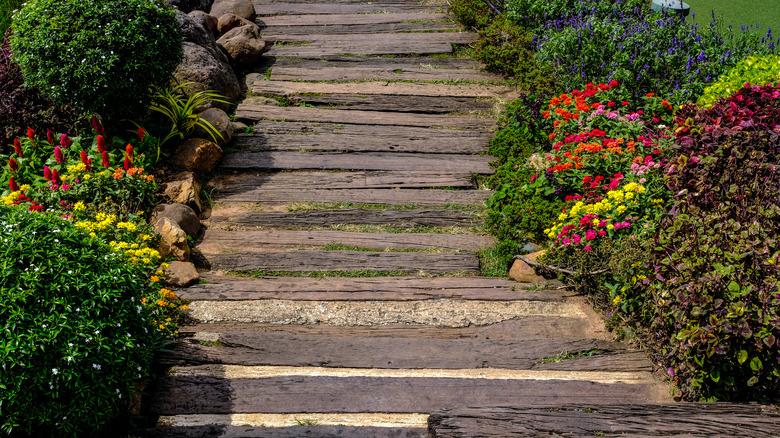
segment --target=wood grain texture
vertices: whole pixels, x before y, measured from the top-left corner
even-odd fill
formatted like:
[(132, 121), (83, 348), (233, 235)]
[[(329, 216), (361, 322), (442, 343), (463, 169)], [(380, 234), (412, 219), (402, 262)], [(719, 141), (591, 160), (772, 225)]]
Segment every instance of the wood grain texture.
[[(343, 94), (330, 94), (328, 95), (300, 95), (288, 96), (288, 102), (294, 105), (309, 104), (317, 106), (335, 105), (342, 110), (394, 111), (407, 113), (442, 114), (455, 112), (486, 111), (492, 110), (496, 104), (493, 100), (453, 96), (434, 97), (424, 96), (399, 96), (377, 95)], [(411, 75), (416, 79), (426, 77), (432, 80), (438, 80), (442, 78), (461, 79), (469, 75), (467, 71), (455, 70), (446, 72), (424, 69), (402, 70), (395, 71), (378, 69), (374, 70), (348, 71), (328, 69), (310, 70), (303, 72), (288, 71), (284, 69), (279, 75), (287, 78), (308, 75), (315, 80), (350, 80), (366, 78), (406, 78)], [(476, 77), (483, 74), (477, 72), (472, 72), (471, 77)], [(276, 71), (273, 77), (278, 77)]]
[[(347, 47), (364, 48), (370, 51), (381, 45), (408, 45), (413, 46), (434, 43), (469, 44), (477, 41), (477, 34), (472, 32), (427, 32), (405, 33), (373, 34), (366, 35), (358, 34), (318, 34), (310, 33), (302, 35), (296, 34), (269, 34), (265, 32), (263, 36), (264, 40), (271, 43), (282, 42), (309, 42), (313, 46), (338, 47), (343, 46)], [(370, 54), (363, 52), (358, 52), (362, 54)]]
[(769, 406), (715, 403), (638, 404), (623, 403), (605, 406), (591, 405), (580, 402), (576, 405), (562, 405), (552, 409), (538, 408), (524, 402), (513, 407), (489, 407), (458, 409), (448, 409), (434, 412), (429, 418), (430, 437), (439, 438), (472, 437), (587, 436), (674, 437), (738, 437), (768, 438), (780, 435), (780, 413), (776, 408)]
[(335, 231), (326, 230), (316, 231), (273, 230), (249, 231), (245, 230), (229, 231), (214, 229), (207, 229), (197, 247), (203, 253), (218, 253), (231, 249), (250, 249), (254, 251), (304, 249), (312, 249), (334, 243), (353, 247), (377, 250), (427, 250), (436, 249), (444, 251), (468, 251), (475, 252), (495, 245), (495, 238), (487, 236), (459, 234), (405, 233), (382, 233)]
[(362, 44), (358, 42), (347, 42), (342, 44), (322, 43), (317, 44), (311, 43), (307, 44), (273, 45), (264, 52), (264, 56), (309, 58), (314, 59), (328, 58), (334, 56), (362, 54), (367, 55), (423, 55), (446, 54), (452, 53), (454, 47), (448, 42), (442, 42), (418, 40), (401, 45), (388, 43), (382, 44)]
[(208, 219), (210, 226), (223, 227), (233, 226), (246, 228), (259, 227), (323, 227), (347, 224), (389, 226), (401, 228), (464, 226), (481, 225), (482, 220), (473, 210), (395, 210), (357, 209), (325, 210), (283, 213), (279, 212), (266, 212), (240, 211), (225, 209), (215, 206)]
[[(366, 125), (349, 125), (356, 127), (366, 127), (365, 134), (330, 133), (314, 134), (242, 134), (235, 137), (235, 147), (241, 150), (254, 152), (271, 151), (298, 151), (349, 152), (388, 152), (460, 154), (470, 154), (482, 152), (486, 149), (489, 138), (471, 137), (443, 136), (429, 136), (424, 133), (420, 136), (414, 136), (401, 127), (397, 136), (381, 135), (372, 136), (370, 132), (375, 131), (374, 127)], [(274, 122), (262, 122), (256, 129), (265, 129), (262, 125)], [(360, 131), (356, 129), (347, 131)]]
[(353, 271), (406, 272), (411, 273), (422, 271), (434, 273), (460, 271), (479, 272), (479, 259), (475, 254), (447, 253), (381, 252), (347, 251), (300, 251), (263, 253), (240, 251), (242, 252), (196, 254), (198, 261), (210, 269), (245, 271), (259, 270), (264, 271)]
[(478, 190), (399, 189), (341, 189), (337, 190), (317, 189), (301, 190), (280, 189), (278, 190), (256, 190), (235, 192), (229, 191), (223, 192), (213, 200), (221, 202), (257, 202), (275, 205), (302, 202), (327, 203), (338, 203), (345, 202), (357, 204), (414, 206), (429, 207), (445, 207), (452, 206), (479, 207), (483, 206), (487, 198), (492, 195), (492, 191)]
[(283, 189), (305, 189), (316, 187), (323, 189), (367, 189), (390, 188), (421, 188), (442, 187), (473, 188), (473, 175), (467, 172), (457, 173), (414, 171), (406, 173), (395, 171), (363, 171), (341, 172), (300, 171), (298, 172), (274, 172), (225, 174), (217, 176), (207, 183), (206, 190), (215, 189), (219, 192), (224, 191)]
[(495, 122), (491, 119), (472, 116), (459, 116), (424, 114), (357, 110), (347, 110), (301, 107), (282, 107), (263, 105), (256, 105), (240, 104), (236, 111), (235, 120), (255, 122), (262, 120), (305, 121), (312, 122), (346, 124), (361, 124), (379, 126), (412, 126), (429, 128), (434, 127), (445, 127), (465, 129), (486, 130), (492, 127)]
[[(341, 14), (319, 15), (298, 15), (280, 16), (260, 17), (256, 19), (256, 23), (262, 28), (274, 27), (301, 26), (318, 26), (351, 25), (386, 24), (409, 22), (423, 22), (423, 24), (429, 24), (429, 22), (444, 21), (451, 22), (451, 15), (443, 13), (436, 13), (422, 12), (420, 13), (369, 14)], [(267, 4), (271, 2), (263, 2)]]
[[(562, 361), (560, 371), (639, 371), (632, 363), (620, 364), (621, 353), (628, 353), (621, 345), (607, 341), (584, 339), (555, 339), (535, 338), (513, 339), (455, 339), (341, 336), (330, 338), (280, 333), (228, 332), (219, 334), (220, 346), (201, 345), (195, 340), (184, 339), (174, 344), (161, 360), (167, 364), (196, 365), (213, 363), (250, 366), (261, 365), (277, 366), (396, 369), (467, 369), (490, 368), (516, 370), (547, 369), (539, 366), (542, 359), (558, 355), (562, 352), (593, 352), (594, 357), (614, 356), (610, 368), (600, 368), (595, 362), (588, 366), (574, 360)], [(650, 364), (646, 357), (640, 369), (646, 371)]]
[[(429, 172), (433, 170), (442, 173), (492, 174), (493, 170), (489, 163), (495, 159), (491, 156), (482, 155), (384, 153), (380, 152), (342, 153), (270, 151), (272, 152), (240, 152), (225, 154), (219, 167), (223, 169), (262, 170), (302, 170), (306, 169), (329, 170), (405, 171), (414, 172)], [(365, 174), (356, 176), (357, 180)]]
[(254, 2), (255, 10), (258, 16), (291, 15), (347, 14), (395, 13), (405, 13), (436, 12), (436, 7), (422, 5), (418, 2), (411, 4), (404, 4), (400, 3), (392, 4), (338, 4), (318, 3), (314, 4), (298, 3), (291, 2), (287, 3), (276, 3)]
[[(448, 85), (432, 83), (384, 82), (379, 81), (352, 83), (321, 83), (301, 82), (258, 80), (250, 87), (253, 93), (258, 94), (276, 93), (274, 95), (288, 95), (300, 93), (330, 94), (337, 93), (420, 96), (450, 96), (512, 98), (517, 95), (518, 90), (513, 87), (475, 84), (461, 85)], [(391, 65), (394, 69), (415, 68), (420, 66), (412, 66), (396, 65), (402, 58), (394, 58)], [(299, 68), (315, 68), (305, 63)], [(374, 68), (384, 68), (388, 66), (379, 65)], [(320, 68), (331, 63), (321, 63)]]
[[(373, 35), (385, 33), (404, 32), (435, 32), (450, 32), (462, 30), (461, 26), (451, 21), (404, 22), (400, 21), (393, 22), (357, 24), (345, 23), (318, 25), (309, 24), (296, 26), (283, 24), (263, 27), (262, 34), (275, 35), (281, 34), (290, 35), (327, 34), (360, 34)], [(369, 15), (381, 15), (379, 14), (360, 14), (352, 16)], [(315, 17), (330, 17), (330, 15), (320, 15)], [(255, 21), (259, 22), (269, 17), (264, 17)], [(401, 15), (399, 14), (380, 14), (384, 15)], [(284, 17), (295, 17), (294, 15)]]
[(212, 275), (200, 277), (208, 283), (194, 285), (188, 288), (177, 291), (177, 295), (184, 299), (195, 300), (217, 300), (221, 301), (261, 299), (329, 300), (390, 300), (395, 301), (418, 300), (428, 300), (444, 298), (458, 298), (466, 300), (495, 300), (508, 301), (523, 300), (546, 301), (559, 301), (570, 294), (564, 291), (552, 290), (531, 291), (518, 288), (518, 283), (500, 279), (475, 277), (457, 278), (440, 277), (434, 278), (404, 277), (380, 278), (296, 278), (278, 277), (242, 278)]
[(293, 376), (261, 379), (221, 379), (205, 377), (168, 377), (160, 379), (158, 392), (150, 407), (155, 413), (169, 415), (200, 413), (238, 413), (375, 412), (415, 413), (432, 411), (447, 406), (455, 408), (490, 404), (509, 405), (520, 403), (537, 406), (557, 406), (574, 401), (589, 404), (623, 403), (627, 404), (658, 401), (662, 398), (652, 388), (642, 384), (602, 384), (584, 381), (536, 380), (502, 380), (427, 378), (314, 377)]
[(133, 436), (140, 438), (200, 438), (209, 437), (232, 438), (295, 438), (306, 437), (329, 438), (425, 438), (429, 435), (425, 428), (412, 428), (345, 426), (328, 426), (324, 425), (304, 426), (295, 426), (280, 428), (271, 428), (248, 426), (214, 425), (199, 426), (159, 427), (152, 429), (145, 429), (133, 432)]

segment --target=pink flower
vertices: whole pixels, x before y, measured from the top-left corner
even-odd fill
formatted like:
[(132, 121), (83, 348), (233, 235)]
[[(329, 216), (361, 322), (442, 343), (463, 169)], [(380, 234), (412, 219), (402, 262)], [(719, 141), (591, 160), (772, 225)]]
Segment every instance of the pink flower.
[(536, 175), (532, 175), (530, 178), (530, 183), (533, 184), (536, 180), (539, 177)]
[(63, 184), (61, 187), (62, 190), (67, 190), (71, 187), (67, 184)]
[(586, 245), (583, 249), (584, 251), (589, 252), (593, 249), (592, 248), (590, 245)]
[(58, 164), (62, 164), (64, 161), (64, 157), (62, 151), (62, 149), (58, 146), (56, 146), (54, 151), (55, 157), (55, 159)]
[(52, 173), (50, 168), (46, 165), (44, 167), (44, 176), (45, 180), (49, 181), (52, 177)]
[(697, 157), (692, 157), (691, 160), (692, 163), (697, 163), (699, 160), (699, 158)]
[(50, 145), (54, 145), (54, 134), (50, 129), (48, 130), (47, 131), (47, 140)]
[(574, 244), (578, 244), (581, 242), (581, 238), (578, 234), (574, 234), (573, 236), (572, 234), (572, 241)]
[(590, 241), (596, 238), (598, 234), (596, 231), (591, 229), (591, 230), (586, 231), (586, 240)]
[(96, 115), (92, 115), (91, 121), (94, 131), (95, 129), (96, 134), (105, 134), (105, 131), (98, 118)]
[(562, 241), (562, 245), (565, 246), (569, 246), (571, 244), (571, 240), (568, 238), (564, 238)]
[(598, 235), (602, 237), (606, 235), (607, 234), (606, 231), (602, 230), (601, 229), (598, 233)]
[(62, 181), (58, 172), (56, 168), (54, 169), (52, 169), (51, 181), (57, 185), (58, 185), (62, 183)]
[(63, 149), (67, 149), (72, 143), (72, 141), (66, 134), (62, 134), (60, 140), (60, 144)]

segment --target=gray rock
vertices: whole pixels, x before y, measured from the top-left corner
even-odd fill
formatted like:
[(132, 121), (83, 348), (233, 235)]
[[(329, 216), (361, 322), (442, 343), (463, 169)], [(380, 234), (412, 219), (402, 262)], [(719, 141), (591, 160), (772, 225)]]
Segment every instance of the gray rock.
[(245, 76), (244, 81), (245, 84), (248, 89), (251, 89), (254, 85), (255, 82), (258, 81), (266, 80), (266, 76), (264, 74), (260, 73), (252, 72), (254, 73), (249, 73)]
[(187, 287), (198, 282), (200, 278), (194, 264), (187, 262), (174, 261), (169, 263), (168, 267), (165, 271), (164, 282), (175, 287)]
[(250, 127), (244, 123), (240, 122), (234, 122), (236, 121), (232, 122), (231, 123), (232, 126), (235, 134), (236, 132), (240, 133), (245, 133), (245, 131)]
[[(185, 42), (183, 46), (184, 54), (183, 59), (174, 73), (174, 78), (178, 83), (195, 82), (189, 86), (191, 92), (195, 92), (207, 90), (212, 90), (225, 97), (230, 101), (235, 101), (241, 98), (242, 94), (240, 84), (232, 68), (227, 63), (216, 58), (206, 49), (192, 42)], [(204, 109), (211, 107), (217, 107), (223, 109), (229, 109), (230, 105), (211, 101)]]
[(265, 43), (261, 38), (259, 27), (254, 26), (243, 26), (232, 29), (220, 37), (217, 41), (217, 45), (221, 46), (227, 53), (233, 65), (237, 67), (247, 67), (252, 66), (258, 63), (265, 48)]
[(282, 106), (277, 100), (271, 98), (260, 96), (252, 96), (244, 99), (243, 104), (250, 105), (255, 105)]
[(223, 63), (228, 64), (229, 60), (226, 53), (217, 44), (211, 32), (204, 26), (202, 21), (186, 14), (178, 10), (176, 15), (185, 45), (185, 51), (187, 43), (192, 43), (197, 45), (208, 51), (215, 59)]
[(212, 38), (218, 38), (219, 35), (218, 30), (218, 22), (217, 18), (205, 12), (199, 10), (195, 10), (187, 14), (192, 19), (210, 32)]
[(215, 143), (208, 140), (197, 138), (191, 138), (182, 143), (176, 150), (170, 160), (175, 164), (182, 166), (188, 170), (198, 173), (203, 174), (210, 172), (221, 158), (223, 154), (222, 149)]
[(168, 218), (172, 220), (189, 236), (196, 236), (200, 229), (200, 222), (196, 213), (191, 207), (181, 204), (176, 203), (172, 204), (159, 204), (152, 210), (149, 221), (150, 225), (154, 226), (163, 218)]
[(201, 185), (193, 172), (181, 172), (174, 175), (161, 184), (161, 189), (165, 198), (171, 202), (187, 205), (197, 213), (203, 211), (202, 202), (200, 198)]
[[(223, 146), (231, 142), (234, 131), (231, 121), (227, 114), (223, 110), (216, 108), (211, 108), (199, 113), (200, 118), (211, 124), (221, 136), (215, 136), (219, 146)], [(196, 127), (194, 132), (196, 136), (203, 138), (212, 138), (210, 134), (204, 129), (198, 126)]]
[(185, 13), (188, 13), (194, 10), (208, 11), (211, 7), (214, 1), (215, 0), (165, 0), (165, 2), (168, 6), (176, 8)]
[(215, 0), (210, 10), (210, 14), (219, 17), (225, 14), (231, 13), (248, 20), (252, 21), (256, 18), (256, 14), (254, 6), (250, 0)]

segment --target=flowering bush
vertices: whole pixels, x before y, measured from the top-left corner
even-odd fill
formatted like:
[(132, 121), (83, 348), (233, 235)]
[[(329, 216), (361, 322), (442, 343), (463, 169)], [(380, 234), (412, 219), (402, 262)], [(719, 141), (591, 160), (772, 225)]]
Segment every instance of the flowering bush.
[(182, 57), (182, 39), (174, 12), (160, 0), (86, 1), (54, 0), (38, 0), (27, 4), (14, 18), (14, 33), (11, 40), (14, 60), (21, 66), (27, 84), (38, 89), (57, 102), (72, 103), (80, 110), (100, 113), (113, 120), (144, 113), (148, 104), (150, 87), (167, 83)]
[(730, 97), (704, 110), (689, 104), (676, 113), (676, 159), (669, 161), (665, 167), (670, 187), (675, 194), (671, 211), (660, 223), (651, 283), (652, 298), (656, 313), (652, 328), (652, 339), (657, 358), (668, 366), (670, 375), (687, 400), (704, 397), (745, 398), (775, 397), (780, 386), (780, 278), (780, 248), (777, 237), (780, 232), (780, 202), (777, 197), (780, 186), (780, 142), (776, 130), (780, 120), (780, 89), (768, 85), (763, 87), (746, 86)]
[(147, 377), (153, 354), (167, 335), (168, 313), (155, 303), (171, 292), (160, 287), (155, 272), (157, 258), (132, 263), (125, 253), (114, 251), (99, 238), (86, 233), (74, 222), (54, 213), (32, 213), (17, 207), (0, 205), (0, 253), (4, 262), (0, 268), (0, 355), (3, 370), (0, 377), (0, 433), (43, 436), (91, 436), (113, 418), (128, 404), (133, 382)]

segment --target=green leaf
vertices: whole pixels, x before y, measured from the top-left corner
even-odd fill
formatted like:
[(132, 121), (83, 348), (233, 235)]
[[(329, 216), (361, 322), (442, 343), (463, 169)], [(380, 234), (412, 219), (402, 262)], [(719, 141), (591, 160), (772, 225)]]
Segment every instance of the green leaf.
[(759, 371), (763, 369), (763, 365), (761, 361), (758, 357), (754, 357), (750, 362), (750, 366), (753, 371)]
[(747, 359), (748, 358), (748, 354), (746, 350), (740, 350), (740, 351), (737, 356), (737, 361), (738, 359), (739, 364), (743, 364)]

